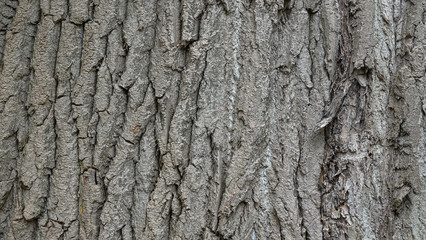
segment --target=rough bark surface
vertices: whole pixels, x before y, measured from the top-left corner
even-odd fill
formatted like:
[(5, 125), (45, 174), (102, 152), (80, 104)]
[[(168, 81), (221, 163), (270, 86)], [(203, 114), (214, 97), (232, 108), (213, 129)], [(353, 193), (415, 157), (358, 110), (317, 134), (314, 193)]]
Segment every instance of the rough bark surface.
[(426, 25), (424, 0), (231, 0), (0, 0), (0, 239), (424, 239), (426, 235), (426, 90), (425, 67)]

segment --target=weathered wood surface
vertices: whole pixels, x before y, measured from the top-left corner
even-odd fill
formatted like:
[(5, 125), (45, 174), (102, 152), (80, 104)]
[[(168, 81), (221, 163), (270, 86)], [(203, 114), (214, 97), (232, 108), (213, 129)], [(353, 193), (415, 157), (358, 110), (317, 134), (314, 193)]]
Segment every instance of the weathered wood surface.
[(295, 0), (203, 0), (0, 0), (0, 239), (424, 239), (426, 235), (425, 138), (426, 120), (425, 48), (426, 44), (425, 1)]

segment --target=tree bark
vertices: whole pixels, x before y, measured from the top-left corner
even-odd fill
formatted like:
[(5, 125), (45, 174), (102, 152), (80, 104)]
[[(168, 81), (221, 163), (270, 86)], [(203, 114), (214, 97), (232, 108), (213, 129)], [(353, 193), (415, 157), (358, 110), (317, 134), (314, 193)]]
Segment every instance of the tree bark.
[(0, 239), (424, 239), (426, 235), (426, 166), (425, 1), (359, 0), (233, 0), (0, 0)]

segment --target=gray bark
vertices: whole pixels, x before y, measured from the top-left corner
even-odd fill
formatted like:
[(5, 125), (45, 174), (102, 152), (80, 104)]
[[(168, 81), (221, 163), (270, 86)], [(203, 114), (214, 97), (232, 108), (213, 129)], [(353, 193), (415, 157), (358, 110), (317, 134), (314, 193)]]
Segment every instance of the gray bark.
[(379, 0), (371, 1), (349, 0), (267, 0), (263, 1), (233, 0), (0, 0), (0, 239), (424, 239), (426, 235), (426, 156), (426, 108), (425, 59), (426, 33), (424, 0)]

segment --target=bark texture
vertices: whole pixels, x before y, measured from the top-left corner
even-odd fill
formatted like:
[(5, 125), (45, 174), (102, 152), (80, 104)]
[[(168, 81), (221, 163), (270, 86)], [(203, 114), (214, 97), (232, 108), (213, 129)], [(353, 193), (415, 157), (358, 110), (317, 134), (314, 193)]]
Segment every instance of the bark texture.
[(425, 67), (426, 25), (425, 0), (133, 0), (0, 0), (0, 239), (342, 239), (424, 239), (426, 235), (426, 90)]

